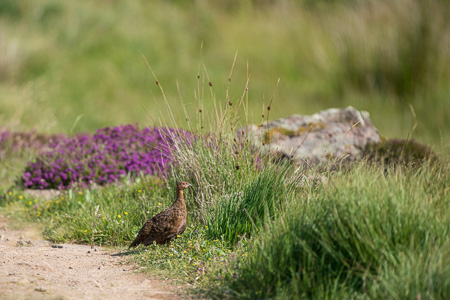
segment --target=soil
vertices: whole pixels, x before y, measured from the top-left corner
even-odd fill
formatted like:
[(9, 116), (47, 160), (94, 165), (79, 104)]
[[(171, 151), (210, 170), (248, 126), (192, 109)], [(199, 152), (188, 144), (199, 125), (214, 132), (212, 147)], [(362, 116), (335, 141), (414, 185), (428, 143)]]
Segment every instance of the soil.
[(86, 245), (62, 244), (55, 245), (47, 241), (43, 240), (38, 229), (34, 228), (13, 229), (8, 219), (0, 215), (0, 299), (141, 299), (181, 299), (182, 286), (176, 286), (171, 282), (158, 279), (142, 273), (137, 273), (139, 268), (127, 262), (126, 257), (120, 255), (117, 250), (103, 249), (99, 247), (92, 248)]

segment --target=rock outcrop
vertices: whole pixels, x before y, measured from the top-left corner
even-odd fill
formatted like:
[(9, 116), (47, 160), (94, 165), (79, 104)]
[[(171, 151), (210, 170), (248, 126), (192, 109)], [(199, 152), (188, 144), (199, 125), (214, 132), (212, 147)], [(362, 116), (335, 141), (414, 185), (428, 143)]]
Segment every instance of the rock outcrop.
[(238, 137), (249, 137), (255, 147), (259, 148), (265, 153), (274, 154), (279, 157), (309, 164), (331, 161), (337, 162), (342, 161), (351, 161), (359, 158), (367, 143), (376, 143), (381, 141), (378, 131), (372, 124), (368, 112), (358, 110), (350, 106), (344, 109), (328, 109), (309, 116), (295, 115), (264, 123), (260, 126), (253, 125), (238, 130)]

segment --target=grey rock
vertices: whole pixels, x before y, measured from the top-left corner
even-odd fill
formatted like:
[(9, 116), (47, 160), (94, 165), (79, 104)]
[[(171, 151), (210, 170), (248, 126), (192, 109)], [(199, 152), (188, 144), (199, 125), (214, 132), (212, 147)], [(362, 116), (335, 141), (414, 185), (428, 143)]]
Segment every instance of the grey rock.
[(261, 149), (263, 153), (275, 154), (278, 158), (292, 160), (309, 165), (324, 162), (352, 161), (359, 158), (366, 144), (381, 141), (378, 131), (372, 124), (368, 112), (358, 110), (350, 106), (343, 109), (331, 108), (309, 116), (294, 115), (265, 123), (259, 126), (253, 125), (238, 130), (237, 134), (240, 139), (248, 138), (255, 147)]

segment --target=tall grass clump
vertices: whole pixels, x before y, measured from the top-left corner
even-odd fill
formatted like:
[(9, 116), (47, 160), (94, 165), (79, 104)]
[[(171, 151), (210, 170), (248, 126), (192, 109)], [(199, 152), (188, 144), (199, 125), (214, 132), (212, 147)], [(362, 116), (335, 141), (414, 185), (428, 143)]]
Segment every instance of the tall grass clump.
[[(206, 228), (208, 237), (215, 239), (219, 238), (233, 245), (240, 239), (247, 238), (268, 218), (273, 218), (284, 202), (296, 187), (297, 183), (301, 176), (301, 172), (294, 172), (295, 168), (287, 164), (276, 164), (269, 155), (261, 153), (253, 144), (252, 138), (246, 130), (247, 125), (243, 117), (248, 114), (248, 89), (245, 88), (240, 99), (234, 100), (229, 95), (232, 72), (237, 58), (236, 54), (229, 76), (224, 99), (218, 103), (206, 70), (204, 79), (199, 78), (199, 83), (196, 93), (199, 105), (196, 125), (191, 125), (198, 132), (195, 140), (189, 140), (178, 137), (176, 132), (169, 133), (170, 139), (174, 141), (170, 150), (175, 166), (172, 170), (171, 181), (186, 180), (194, 185), (194, 200), (191, 206), (193, 213)], [(204, 86), (210, 89), (211, 95), (210, 101), (214, 103), (214, 110), (208, 112), (203, 110), (201, 104), (204, 100), (201, 95), (205, 95)], [(205, 134), (205, 125), (209, 131)]]
[[(200, 134), (194, 142), (178, 142), (174, 143), (171, 153), (176, 167), (172, 169), (172, 181), (186, 180), (194, 184), (194, 200), (191, 206), (194, 215), (208, 228), (207, 233), (212, 238), (222, 238), (231, 243), (235, 243), (239, 236), (250, 235), (253, 230), (254, 223), (268, 216), (274, 216), (278, 204), (282, 201), (291, 188), (286, 188), (284, 178), (290, 171), (288, 166), (277, 168), (252, 146), (247, 140), (236, 138), (236, 133), (231, 127), (227, 128), (208, 134)], [(226, 125), (234, 122), (225, 119), (232, 115), (232, 110), (221, 112), (221, 119)], [(182, 141), (173, 137), (172, 140)]]
[(247, 178), (236, 188), (224, 195), (218, 194), (204, 208), (202, 217), (208, 229), (207, 234), (213, 238), (221, 238), (230, 243), (235, 244), (239, 239), (245, 236), (249, 237), (263, 226), (264, 222), (273, 219), (281, 210), (286, 200), (291, 197), (297, 185), (297, 178), (288, 173), (293, 169), (286, 166), (277, 167), (275, 166), (266, 166), (251, 177)]
[(331, 175), (328, 185), (309, 190), (307, 197), (290, 198), (284, 214), (272, 224), (268, 223), (268, 230), (260, 235), (255, 245), (255, 253), (237, 270), (231, 267), (225, 281), (220, 281), (214, 295), (229, 295), (233, 298), (253, 299), (258, 298), (293, 299), (312, 298), (316, 299), (331, 298), (367, 298), (415, 299), (419, 297), (431, 299), (447, 299), (450, 295), (450, 268), (448, 256), (449, 250), (450, 216), (448, 210), (450, 204), (447, 187), (449, 183), (448, 167), (425, 166), (416, 171), (394, 170), (386, 175), (384, 169), (362, 165), (353, 171)]

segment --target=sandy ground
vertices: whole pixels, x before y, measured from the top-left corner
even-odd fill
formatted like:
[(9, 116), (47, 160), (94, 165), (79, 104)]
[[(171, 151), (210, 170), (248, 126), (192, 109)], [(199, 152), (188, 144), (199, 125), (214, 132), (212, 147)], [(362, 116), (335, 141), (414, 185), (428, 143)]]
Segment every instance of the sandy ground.
[(126, 258), (115, 253), (98, 247), (92, 250), (89, 246), (83, 245), (63, 244), (53, 245), (49, 242), (42, 239), (37, 229), (29, 228), (18, 230), (11, 230), (8, 221), (5, 217), (0, 216), (0, 299), (157, 299), (181, 299), (175, 292), (181, 290), (181, 286), (175, 286), (144, 274), (136, 273), (136, 267), (126, 263)]

